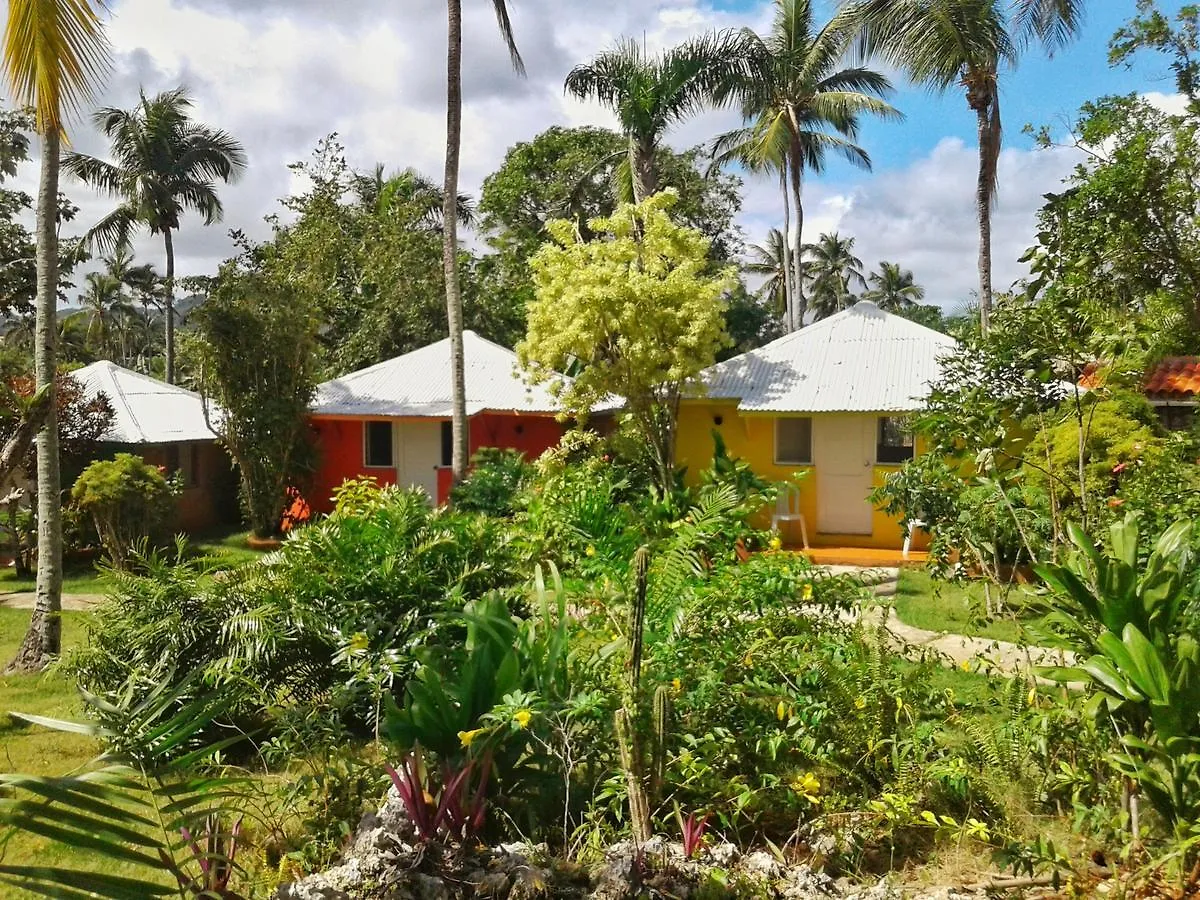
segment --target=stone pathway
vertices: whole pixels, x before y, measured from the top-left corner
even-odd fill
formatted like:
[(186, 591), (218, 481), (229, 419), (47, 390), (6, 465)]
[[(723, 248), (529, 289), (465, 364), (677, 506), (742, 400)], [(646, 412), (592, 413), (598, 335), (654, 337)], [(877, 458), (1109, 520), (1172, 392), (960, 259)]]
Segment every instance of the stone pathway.
[[(36, 601), (36, 594), (31, 591), (0, 593), (0, 608), (17, 609), (34, 609)], [(64, 594), (62, 598), (62, 609), (68, 611), (86, 611), (104, 599), (103, 595), (93, 594)]]
[[(1036, 667), (1074, 665), (1074, 655), (1061, 651), (1038, 647), (1028, 647), (997, 639), (929, 631), (902, 623), (891, 609), (877, 605), (863, 608), (853, 615), (870, 624), (882, 624), (899, 643), (918, 651), (927, 651), (950, 664), (1004, 674), (1028, 674)], [(870, 584), (875, 595), (882, 598), (895, 596), (899, 574), (899, 568), (865, 569), (849, 566), (822, 567), (831, 574), (857, 574)]]

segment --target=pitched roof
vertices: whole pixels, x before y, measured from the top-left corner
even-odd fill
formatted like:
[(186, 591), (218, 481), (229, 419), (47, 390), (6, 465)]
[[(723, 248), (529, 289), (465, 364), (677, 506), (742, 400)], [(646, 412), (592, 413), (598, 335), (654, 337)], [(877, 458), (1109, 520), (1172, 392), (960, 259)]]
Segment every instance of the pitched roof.
[[(311, 410), (316, 415), (354, 416), (425, 417), (448, 418), (452, 412), (452, 385), (450, 359), (450, 342), (447, 338), (411, 352), (326, 382), (319, 386)], [(522, 379), (517, 357), (514, 352), (467, 330), (463, 332), (467, 415), (474, 415), (483, 411), (510, 411), (541, 414), (556, 414), (562, 407), (545, 385), (527, 385)]]
[(1163, 357), (1148, 373), (1145, 384), (1145, 391), (1150, 399), (1165, 400), (1194, 400), (1200, 393), (1200, 357), (1192, 356)]
[(739, 399), (740, 410), (756, 412), (901, 412), (919, 410), (931, 382), (940, 374), (940, 359), (957, 345), (953, 338), (878, 308), (873, 302), (863, 300), (833, 316), (708, 369), (705, 374), (709, 397)]
[(121, 367), (109, 361), (98, 361), (70, 373), (82, 385), (88, 398), (104, 393), (114, 409), (113, 423), (102, 439), (109, 442), (133, 444), (156, 444), (189, 441), (212, 441), (216, 438), (205, 422), (200, 395), (185, 389)]

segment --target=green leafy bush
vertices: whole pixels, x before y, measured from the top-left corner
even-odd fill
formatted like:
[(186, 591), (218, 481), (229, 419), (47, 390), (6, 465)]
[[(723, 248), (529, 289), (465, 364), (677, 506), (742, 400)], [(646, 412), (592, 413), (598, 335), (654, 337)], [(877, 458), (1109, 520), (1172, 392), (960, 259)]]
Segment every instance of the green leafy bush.
[(141, 457), (121, 452), (111, 460), (97, 460), (87, 467), (75, 482), (71, 492), (71, 500), (75, 507), (91, 518), (102, 546), (113, 566), (123, 569), (128, 565), (130, 551), (139, 540), (155, 540), (173, 513), (177, 490), (158, 468), (145, 463)]
[(532, 476), (533, 468), (519, 451), (499, 448), (483, 448), (472, 457), (470, 470), (465, 479), (451, 489), (450, 502), (455, 509), (464, 512), (477, 512), (499, 517), (511, 517), (519, 507), (517, 500), (521, 490)]
[(164, 667), (201, 670), (216, 683), (232, 683), (230, 718), (245, 723), (266, 723), (272, 731), (295, 710), (319, 708), (361, 735), (374, 732), (383, 692), (401, 689), (416, 669), (418, 649), (454, 638), (455, 627), (445, 616), (460, 609), (464, 599), (516, 583), (517, 565), (509, 537), (496, 520), (430, 508), (421, 492), (351, 484), (330, 516), (297, 532), (269, 557), (228, 572), (214, 573), (212, 560), (189, 559), (184, 546), (171, 556), (151, 554), (136, 561), (143, 575), (123, 575), (89, 624), (91, 641), (70, 660), (82, 686), (103, 696), (134, 675), (164, 672)]

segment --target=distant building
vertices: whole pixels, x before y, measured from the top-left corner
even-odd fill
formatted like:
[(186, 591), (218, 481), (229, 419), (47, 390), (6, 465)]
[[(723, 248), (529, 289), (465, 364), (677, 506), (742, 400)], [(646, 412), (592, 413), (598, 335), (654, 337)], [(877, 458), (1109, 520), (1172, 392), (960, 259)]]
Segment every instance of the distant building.
[(180, 472), (184, 491), (179, 498), (177, 528), (191, 533), (238, 522), (236, 475), (228, 456), (206, 423), (200, 395), (185, 389), (121, 367), (109, 361), (100, 361), (71, 372), (89, 398), (104, 393), (114, 410), (113, 424), (102, 439), (106, 453), (129, 452), (142, 457), (147, 463), (161, 467), (169, 473)]

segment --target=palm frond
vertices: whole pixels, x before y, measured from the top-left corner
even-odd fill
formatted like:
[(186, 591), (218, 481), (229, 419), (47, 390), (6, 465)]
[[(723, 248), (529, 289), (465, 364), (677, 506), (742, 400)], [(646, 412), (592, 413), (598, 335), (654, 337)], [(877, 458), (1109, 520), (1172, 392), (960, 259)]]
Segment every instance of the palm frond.
[(493, 0), (493, 5), (501, 35), (509, 52), (511, 61), (515, 71), (523, 77), (526, 73), (525, 66), (517, 46), (509, 12), (507, 0)]
[(16, 104), (34, 107), (38, 132), (64, 131), (65, 120), (93, 98), (97, 87), (110, 68), (110, 51), (96, 7), (90, 0), (9, 0), (4, 42), (4, 67)]

